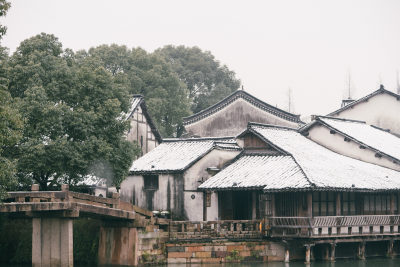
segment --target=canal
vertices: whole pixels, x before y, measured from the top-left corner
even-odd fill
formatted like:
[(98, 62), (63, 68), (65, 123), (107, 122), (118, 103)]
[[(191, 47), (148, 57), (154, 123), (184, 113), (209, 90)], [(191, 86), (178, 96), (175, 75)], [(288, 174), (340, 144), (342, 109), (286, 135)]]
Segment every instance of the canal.
[[(359, 260), (337, 260), (334, 262), (325, 262), (321, 261), (311, 262), (310, 264), (306, 264), (302, 262), (294, 262), (286, 263), (280, 262), (258, 263), (240, 263), (218, 264), (192, 264), (188, 267), (254, 267), (400, 267), (400, 258), (391, 259), (379, 258), (373, 258), (375, 259)], [(184, 264), (170, 264), (168, 265), (151, 265), (149, 266), (162, 267), (180, 267), (187, 266)], [(32, 265), (0, 265), (3, 267), (27, 267)], [(95, 267), (97, 266), (91, 265), (75, 265), (75, 267)]]

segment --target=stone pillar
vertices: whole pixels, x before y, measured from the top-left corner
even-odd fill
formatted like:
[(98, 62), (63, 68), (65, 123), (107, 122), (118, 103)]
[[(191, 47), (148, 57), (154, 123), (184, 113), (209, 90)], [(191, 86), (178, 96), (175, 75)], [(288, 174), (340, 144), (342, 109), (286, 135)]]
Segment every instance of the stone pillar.
[(50, 266), (73, 267), (73, 222), (71, 218), (32, 218), (32, 266), (37, 267), (46, 266)]
[(366, 246), (365, 242), (360, 242), (358, 248), (358, 256), (357, 254), (358, 259), (363, 260), (365, 260), (366, 256), (365, 258), (365, 244)]
[(394, 257), (394, 249), (393, 251), (394, 245), (394, 240), (389, 240), (388, 246), (387, 257), (392, 258)]
[(306, 248), (305, 259), (305, 263), (308, 264), (310, 263), (311, 257), (311, 247), (310, 245), (306, 245), (305, 248)]
[(289, 256), (290, 256), (289, 252), (289, 248), (285, 248), (284, 262), (288, 263), (290, 260)]
[(323, 260), (328, 261), (329, 261), (330, 257), (329, 256), (329, 244), (324, 244), (323, 256)]
[(335, 243), (331, 243), (330, 246), (330, 255), (329, 260), (333, 262), (334, 260), (335, 262), (335, 249), (336, 245)]
[(98, 254), (98, 265), (123, 265), (134, 266), (138, 265), (137, 253), (138, 249), (138, 238), (137, 229), (129, 227), (108, 226), (104, 226), (100, 228), (100, 232)]
[(253, 191), (252, 194), (252, 220), (256, 220), (257, 215), (256, 214), (256, 207), (257, 195), (255, 191)]

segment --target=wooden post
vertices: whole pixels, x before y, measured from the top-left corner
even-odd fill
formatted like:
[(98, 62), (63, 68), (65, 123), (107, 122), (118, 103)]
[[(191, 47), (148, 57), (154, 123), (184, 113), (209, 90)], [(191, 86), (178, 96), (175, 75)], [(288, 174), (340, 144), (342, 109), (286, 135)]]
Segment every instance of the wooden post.
[(313, 216), (312, 207), (312, 192), (307, 192), (307, 217), (311, 217)]
[(276, 215), (276, 204), (275, 197), (275, 193), (271, 193), (271, 213), (272, 217), (275, 217)]
[(393, 192), (390, 196), (390, 214), (393, 215), (395, 214), (395, 197)]
[(365, 260), (365, 242), (360, 242), (358, 248), (358, 256), (357, 254), (358, 259), (363, 260)]
[(341, 214), (341, 194), (342, 193), (338, 192), (336, 194), (336, 216), (340, 216)]
[(256, 220), (257, 215), (256, 214), (256, 201), (257, 195), (255, 191), (253, 191), (252, 194), (252, 220)]

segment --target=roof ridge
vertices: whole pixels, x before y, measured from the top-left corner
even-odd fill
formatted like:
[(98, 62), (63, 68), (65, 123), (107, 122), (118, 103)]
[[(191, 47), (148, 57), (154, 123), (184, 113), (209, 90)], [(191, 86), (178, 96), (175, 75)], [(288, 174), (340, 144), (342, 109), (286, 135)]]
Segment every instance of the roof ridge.
[(282, 118), (289, 121), (298, 122), (302, 122), (299, 115), (294, 114), (273, 106), (242, 90), (237, 90), (231, 94), (220, 101), (211, 106), (204, 109), (190, 116), (183, 118), (183, 124), (187, 125), (209, 116), (220, 110), (229, 104), (235, 101), (236, 99), (241, 98), (254, 105), (274, 115)]
[(295, 128), (288, 127), (286, 126), (282, 126), (270, 124), (266, 124), (254, 122), (248, 122), (248, 128), (252, 126), (258, 126), (268, 128), (276, 128), (290, 130), (296, 131), (299, 129)]
[(347, 105), (336, 110), (326, 115), (328, 116), (332, 115), (337, 114), (361, 102), (365, 101), (374, 96), (381, 93), (386, 93), (397, 98), (399, 101), (400, 99), (400, 95), (397, 94), (391, 91), (385, 89), (383, 85), (380, 85), (380, 88), (367, 95), (356, 100), (355, 100)]
[(366, 121), (357, 120), (342, 118), (328, 116), (316, 115), (312, 115), (315, 116), (315, 119), (319, 119), (319, 118), (335, 120), (347, 122), (352, 122), (357, 123), (366, 124)]
[[(186, 142), (195, 141), (217, 141), (221, 140), (221, 141), (225, 140), (234, 139), (236, 138), (232, 136), (227, 136), (229, 137), (205, 137), (187, 138), (167, 138), (163, 139), (163, 142), (171, 142), (188, 141)], [(226, 143), (228, 143), (227, 141)]]

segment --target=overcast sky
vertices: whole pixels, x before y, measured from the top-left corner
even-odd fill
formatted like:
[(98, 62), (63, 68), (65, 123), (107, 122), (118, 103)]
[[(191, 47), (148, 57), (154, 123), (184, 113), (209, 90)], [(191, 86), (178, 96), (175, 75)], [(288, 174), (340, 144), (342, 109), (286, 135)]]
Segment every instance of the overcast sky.
[(348, 75), (350, 71), (354, 98), (358, 98), (376, 90), (382, 82), (388, 90), (396, 91), (396, 71), (400, 69), (400, 0), (339, 0), (331, 1), (315, 0), (244, 1), (222, 0), (207, 1), (171, 0), (154, 1), (46, 0), (14, 0), (7, 16), (0, 21), (9, 28), (1, 44), (13, 52), (22, 40), (42, 32), (55, 34), (66, 48), (85, 49), (102, 44), (123, 44), (129, 47), (141, 47), (150, 52), (166, 44), (194, 46), (210, 51), (222, 64), (226, 64), (241, 80), (246, 91), (271, 104), (286, 109), (288, 87), (292, 88), (295, 113), (304, 115), (317, 114), (324, 115), (338, 108), (348, 86)]

